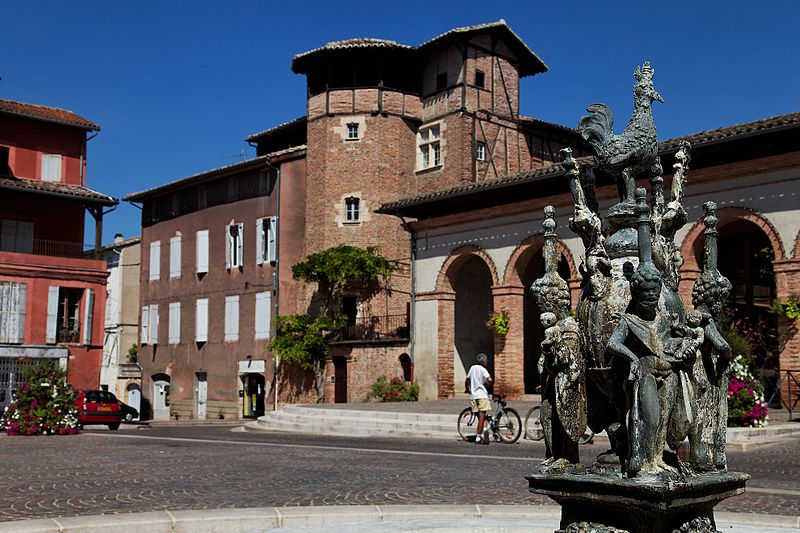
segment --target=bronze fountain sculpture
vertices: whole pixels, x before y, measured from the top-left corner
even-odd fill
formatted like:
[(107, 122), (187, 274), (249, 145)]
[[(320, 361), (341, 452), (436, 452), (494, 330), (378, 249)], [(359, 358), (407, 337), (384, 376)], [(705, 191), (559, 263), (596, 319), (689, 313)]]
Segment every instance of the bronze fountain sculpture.
[[(653, 86), (654, 70), (647, 61), (634, 74), (634, 114), (622, 135), (613, 134), (613, 114), (605, 104), (591, 104), (577, 129), (595, 150), (595, 167), (617, 179), (620, 201), (601, 215), (595, 197), (593, 167), (576, 162), (569, 147), (562, 150), (562, 164), (569, 180), (575, 208), (568, 225), (582, 240), (586, 252), (579, 269), (583, 279), (581, 297), (572, 317), (567, 283), (557, 272), (554, 208), (545, 207), (544, 236), (545, 274), (531, 286), (546, 330), (540, 365), (544, 377), (542, 413), (548, 455), (539, 472), (527, 476), (531, 492), (546, 494), (563, 506), (560, 531), (571, 533), (716, 532), (712, 507), (724, 499), (743, 492), (748, 475), (727, 471), (725, 452), (727, 370), (731, 351), (715, 325), (732, 285), (717, 270), (715, 203), (704, 204), (705, 241), (703, 271), (692, 291), (693, 309), (687, 310), (678, 292), (682, 256), (673, 238), (689, 219), (681, 204), (691, 148), (685, 141), (676, 153), (669, 202), (664, 198), (662, 169), (651, 107), (653, 101), (664, 101)], [(590, 464), (580, 464), (577, 442), (586, 424), (595, 432), (606, 431), (611, 447)], [(649, 175), (650, 191), (635, 187), (635, 178)], [(677, 450), (688, 441), (688, 454), (678, 455)]]

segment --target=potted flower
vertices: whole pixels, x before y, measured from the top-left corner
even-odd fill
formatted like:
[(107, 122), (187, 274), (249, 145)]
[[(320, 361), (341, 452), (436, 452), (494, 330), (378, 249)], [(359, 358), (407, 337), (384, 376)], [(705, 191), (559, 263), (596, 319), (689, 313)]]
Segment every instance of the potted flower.
[(486, 323), (487, 328), (493, 332), (501, 336), (506, 336), (509, 331), (510, 318), (506, 309), (501, 309), (501, 311), (493, 313), (489, 318)]
[(800, 318), (800, 296), (796, 295), (792, 295), (786, 300), (782, 302), (777, 300), (770, 306), (770, 311), (775, 314), (783, 315), (793, 322), (799, 318)]

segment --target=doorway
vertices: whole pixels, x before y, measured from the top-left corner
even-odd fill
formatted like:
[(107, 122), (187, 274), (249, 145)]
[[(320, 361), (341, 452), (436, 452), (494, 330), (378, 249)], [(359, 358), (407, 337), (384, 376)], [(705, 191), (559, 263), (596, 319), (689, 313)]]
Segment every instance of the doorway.
[(126, 400), (129, 406), (130, 406), (140, 413), (140, 415), (132, 419), (138, 421), (141, 415), (141, 390), (138, 384), (130, 384), (127, 388), (127, 398)]
[(334, 403), (347, 403), (348, 399), (347, 382), (347, 359), (343, 356), (333, 356), (334, 372)]
[(243, 417), (248, 418), (257, 418), (265, 414), (265, 398), (266, 394), (265, 379), (264, 375), (259, 373), (249, 373), (242, 376), (243, 388)]
[(169, 376), (162, 374), (153, 377), (153, 420), (169, 420), (170, 412), (170, 385)]
[(207, 372), (195, 372), (196, 381), (195, 406), (196, 419), (203, 420), (207, 418), (207, 401), (208, 395)]

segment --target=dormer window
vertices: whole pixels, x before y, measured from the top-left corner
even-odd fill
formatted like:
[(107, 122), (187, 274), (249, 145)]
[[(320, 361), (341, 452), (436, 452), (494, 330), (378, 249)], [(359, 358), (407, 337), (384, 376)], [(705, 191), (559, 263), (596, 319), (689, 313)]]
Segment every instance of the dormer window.
[(445, 89), (447, 86), (447, 74), (448, 73), (444, 72), (443, 73), (439, 73), (436, 78), (436, 89), (439, 90)]
[(359, 124), (354, 122), (347, 124), (347, 140), (355, 140), (359, 139)]
[(346, 197), (345, 200), (345, 223), (355, 223), (360, 221), (360, 217), (359, 210), (360, 199), (356, 197)]
[(476, 86), (480, 88), (484, 88), (485, 86), (485, 73), (481, 70), (476, 69), (475, 72), (475, 76), (474, 81)]

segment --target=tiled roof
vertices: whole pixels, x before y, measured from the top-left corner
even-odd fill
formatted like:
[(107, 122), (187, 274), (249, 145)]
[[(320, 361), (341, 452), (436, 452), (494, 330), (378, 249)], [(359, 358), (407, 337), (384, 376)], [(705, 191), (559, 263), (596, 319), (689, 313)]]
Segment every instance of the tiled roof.
[(528, 123), (534, 125), (538, 125), (554, 129), (563, 131), (572, 134), (577, 135), (579, 134), (577, 130), (557, 123), (546, 121), (532, 117), (525, 116), (521, 116), (520, 121), (524, 123)]
[[(452, 198), (489, 190), (511, 186), (517, 184), (542, 180), (562, 175), (564, 171), (560, 164), (555, 164), (548, 166), (522, 172), (486, 181), (476, 182), (440, 190), (421, 195), (404, 198), (382, 205), (377, 212), (389, 213), (404, 207), (421, 204), (440, 199)], [(681, 141), (687, 140), (691, 143), (693, 148), (768, 131), (800, 125), (800, 112), (796, 112), (751, 122), (705, 131), (683, 137), (667, 140), (659, 143), (659, 149), (661, 153), (673, 151), (678, 148)], [(592, 161), (592, 156), (575, 159), (585, 162)]]
[(92, 131), (99, 131), (100, 127), (96, 124), (68, 110), (57, 108), (13, 101), (0, 99), (0, 113), (16, 115), (34, 119), (57, 123), (80, 128)]
[(200, 181), (205, 178), (209, 178), (235, 170), (242, 170), (248, 167), (257, 165), (268, 162), (269, 156), (264, 155), (242, 161), (228, 165), (208, 170), (142, 191), (126, 194), (123, 200), (130, 201), (139, 201), (156, 195), (168, 189), (173, 189), (182, 187), (196, 181)]
[(395, 42), (396, 41), (374, 38), (353, 38), (329, 42), (322, 46), (296, 55), (293, 60), (293, 62), (324, 50), (363, 48), (388, 48), (413, 49), (413, 47)]
[(0, 177), (0, 189), (9, 189), (26, 191), (43, 194), (74, 198), (83, 200), (92, 203), (104, 205), (116, 205), (119, 201), (112, 197), (82, 186), (67, 184), (11, 177)]
[(254, 141), (266, 135), (275, 133), (282, 129), (290, 127), (301, 123), (307, 120), (307, 116), (303, 116), (293, 120), (281, 123), (271, 128), (249, 135), (246, 139), (246, 141)]

